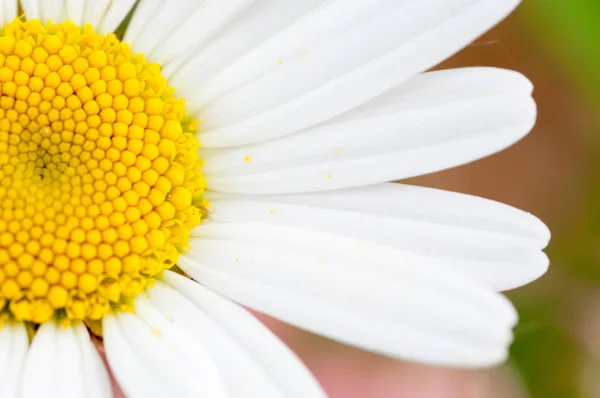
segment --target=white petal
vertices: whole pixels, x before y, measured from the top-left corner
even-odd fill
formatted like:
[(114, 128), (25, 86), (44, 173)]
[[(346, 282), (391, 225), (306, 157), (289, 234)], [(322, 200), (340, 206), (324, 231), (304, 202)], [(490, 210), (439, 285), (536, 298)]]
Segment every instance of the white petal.
[(83, 324), (67, 327), (60, 325), (52, 320), (41, 325), (36, 333), (26, 359), (21, 384), (21, 397), (26, 398), (51, 397), (60, 398), (68, 398), (93, 397), (104, 398), (112, 396), (112, 392), (107, 374)]
[(234, 22), (230, 24), (205, 45), (195, 49), (187, 59), (179, 59), (176, 63), (181, 66), (180, 70), (170, 62), (163, 72), (177, 90), (178, 94), (188, 98), (188, 106), (194, 107), (198, 105), (193, 101), (199, 97), (194, 94), (203, 83), (211, 80), (226, 67), (232, 64), (251, 49), (290, 25), (299, 18), (326, 0), (261, 0), (254, 3), (243, 12)]
[(171, 396), (172, 392), (168, 390), (168, 385), (157, 375), (152, 373), (150, 364), (141, 360), (125, 338), (123, 333), (120, 328), (117, 318), (113, 315), (106, 315), (103, 320), (103, 329), (104, 345), (108, 361), (111, 369), (122, 390), (123, 390), (128, 398), (143, 398), (166, 397)]
[(15, 18), (17, 17), (18, 11), (18, 0), (3, 0), (4, 15), (6, 19), (6, 21), (10, 21)]
[[(56, 23), (64, 22), (67, 19), (77, 24), (84, 25), (90, 23), (99, 33), (106, 34), (114, 32), (135, 4), (136, 0), (24, 0), (22, 4), (26, 14), (27, 19), (39, 18), (44, 22), (49, 19)], [(14, 12), (11, 4), (9, 15), (16, 14), (16, 2), (15, 2)]]
[(77, 24), (82, 24), (84, 11), (85, 12), (86, 0), (66, 0), (66, 10), (67, 18), (73, 22)]
[(211, 203), (211, 222), (226, 223), (257, 223), (262, 225), (289, 226), (310, 231), (320, 231), (374, 243), (422, 256), (423, 261), (430, 261), (450, 271), (463, 272), (474, 277), (493, 289), (504, 290), (515, 288), (538, 278), (547, 270), (548, 259), (541, 251), (548, 243), (550, 235), (546, 226), (532, 215), (499, 203), (474, 197), (431, 189), (393, 184), (386, 184), (377, 186), (339, 191), (301, 195), (259, 196), (246, 196), (211, 194), (206, 197)]
[(112, 0), (88, 0), (83, 14), (82, 25), (91, 24), (94, 28), (98, 28), (98, 27), (109, 7)]
[(106, 34), (114, 32), (135, 4), (135, 0), (51, 0), (54, 1), (65, 1), (61, 14), (55, 9), (44, 3), (43, 6), (43, 13), (53, 12), (61, 16), (57, 19), (53, 18), (54, 22), (62, 22), (68, 19), (77, 24), (85, 25), (90, 23), (99, 33)]
[[(225, 391), (212, 364), (207, 358), (203, 347), (191, 338), (172, 326), (168, 318), (144, 304), (145, 297), (140, 297), (135, 304), (136, 314), (120, 313), (114, 316), (117, 326), (108, 323), (113, 339), (106, 342), (107, 357), (116, 377), (126, 394), (135, 397), (147, 387), (138, 385), (147, 383), (146, 378), (132, 377), (131, 371), (116, 363), (116, 358), (130, 356), (126, 361), (144, 364), (144, 370), (150, 377), (158, 379), (153, 382), (161, 387), (149, 396), (160, 397), (159, 391), (168, 391), (170, 395), (184, 398), (204, 395), (217, 398), (226, 396)], [(113, 345), (115, 335), (123, 339), (130, 350), (127, 354), (116, 351), (121, 344)], [(107, 325), (106, 318), (103, 324)]]
[(158, 10), (160, 6), (165, 4), (164, 0), (138, 0), (138, 5), (125, 33), (124, 41), (130, 44), (133, 44), (141, 34), (144, 29), (153, 16)]
[(111, 382), (104, 364), (97, 350), (91, 340), (87, 329), (83, 323), (77, 323), (73, 328), (77, 338), (81, 352), (80, 364), (84, 376), (83, 381), (86, 393), (85, 398), (107, 398), (113, 396)]
[(428, 73), (419, 76), (390, 93), (327, 123), (275, 141), (232, 149), (206, 150), (200, 155), (207, 161), (204, 170), (211, 191), (256, 194), (292, 193), (331, 190), (372, 184), (412, 177), (453, 167), (478, 159), (510, 146), (529, 132), (535, 122), (536, 110), (531, 94), (532, 87), (529, 81), (516, 72), (490, 68), (468, 68)]
[[(183, 25), (190, 16), (198, 9), (215, 2), (215, 0), (200, 1), (178, 0), (142, 0), (135, 13), (125, 35), (124, 40), (129, 43), (134, 51), (138, 53), (151, 54), (154, 49), (174, 32), (179, 27)], [(220, 1), (227, 4), (233, 0)]]
[[(311, 71), (312, 82), (305, 83), (315, 85), (336, 78), (343, 74), (342, 70), (351, 68), (397, 45), (403, 36), (400, 32), (403, 25), (399, 14), (405, 13), (417, 18), (416, 12), (408, 5), (388, 0), (375, 0), (368, 3), (360, 0), (334, 1), (317, 9), (256, 49), (257, 54), (251, 52), (239, 62), (251, 67), (243, 75), (235, 74), (237, 81), (231, 81), (221, 75), (211, 82), (201, 91), (209, 98), (216, 99), (228, 91), (233, 91), (276, 70), (278, 76), (290, 75), (295, 72), (302, 78), (301, 72), (308, 73), (306, 66), (314, 62), (322, 63), (319, 69), (313, 67)], [(278, 92), (273, 94), (281, 96), (279, 102), (286, 102), (285, 94), (296, 87), (289, 85), (277, 84)], [(243, 109), (239, 108), (220, 120), (222, 125), (226, 125), (241, 119), (235, 113)], [(253, 98), (253, 106), (258, 106), (260, 102), (278, 100), (274, 98), (266, 98), (263, 94), (262, 98)], [(266, 64), (268, 52), (272, 58), (275, 54), (281, 54), (280, 60)], [(292, 63), (299, 55), (300, 46), (304, 52), (304, 62)], [(234, 75), (229, 69), (241, 70), (239, 65), (233, 65), (224, 71), (224, 75)], [(332, 58), (336, 58), (338, 62), (323, 62), (324, 51)], [(211, 114), (209, 110), (203, 112), (204, 119), (209, 119), (207, 128), (211, 128)], [(254, 64), (245, 60), (251, 57), (257, 60), (265, 58), (261, 63)], [(346, 45), (350, 42), (355, 43), (351, 53)], [(370, 45), (362, 48), (362, 44), (370, 41)], [(218, 108), (218, 104), (213, 104), (209, 108)], [(285, 50), (279, 49), (285, 41)], [(219, 83), (223, 86), (217, 88), (212, 88)], [(397, 36), (392, 35), (397, 32)]]
[(255, 318), (242, 308), (208, 290), (202, 286), (172, 272), (165, 272), (161, 278), (192, 301), (196, 308), (190, 307), (183, 298), (169, 297), (174, 295), (162, 286), (158, 286), (161, 291), (151, 290), (150, 294), (164, 296), (157, 305), (175, 321), (177, 321), (193, 335), (208, 342), (207, 346), (227, 386), (234, 397), (256, 397), (279, 396), (304, 398), (325, 396), (318, 384), (292, 352)]
[(17, 324), (3, 324), (0, 328), (0, 397), (12, 398), (17, 396), (18, 387), (24, 362), (27, 354), (29, 340), (26, 328), (21, 322)]
[(411, 360), (444, 365), (469, 367), (492, 365), (505, 359), (507, 348), (512, 338), (511, 329), (516, 320), (516, 314), (509, 302), (470, 279), (442, 268), (429, 259), (407, 252), (401, 252), (378, 245), (316, 231), (308, 231), (291, 227), (267, 226), (256, 223), (217, 224), (207, 223), (195, 231), (196, 237), (190, 241), (191, 250), (178, 261), (184, 271), (210, 288), (250, 307), (311, 331), (372, 351)]
[(17, 15), (17, 0), (2, 0), (0, 3), (0, 24), (4, 24), (11, 21), (15, 19)]
[(58, 370), (56, 364), (58, 355), (57, 338), (57, 330), (56, 325), (52, 322), (48, 322), (39, 328), (32, 343), (25, 362), (20, 389), (22, 398), (33, 398), (41, 396), (52, 398), (61, 398), (60, 393), (58, 390), (58, 383), (55, 384), (55, 378), (59, 377)]
[[(292, 195), (246, 196), (212, 193), (208, 194), (211, 201), (236, 198), (251, 201), (299, 205), (374, 214), (382, 216), (415, 220), (450, 225), (473, 227), (508, 234), (518, 235), (533, 240), (540, 240), (540, 247), (550, 239), (550, 233), (546, 226), (529, 214), (506, 205), (474, 196), (442, 190), (392, 183), (343, 190)], [(222, 213), (217, 216), (223, 217)]]
[(40, 19), (44, 22), (50, 20), (55, 23), (64, 21), (66, 17), (66, 0), (44, 0), (40, 2), (40, 12), (41, 16)]
[(41, 18), (40, 5), (39, 0), (20, 0), (20, 2), (23, 8), (25, 15), (26, 19), (30, 20), (33, 19), (39, 19)]
[(206, 1), (190, 15), (184, 23), (180, 26), (170, 35), (165, 36), (156, 49), (150, 53), (151, 58), (164, 63), (174, 60), (178, 56), (184, 55), (194, 47), (201, 46), (208, 41), (252, 3), (258, 2), (255, 0), (241, 0), (215, 1)]
[(105, 34), (111, 33), (115, 31), (128, 14), (137, 1), (135, 0), (112, 0), (110, 5), (103, 18), (98, 28), (98, 32)]
[(348, 1), (332, 1), (307, 16), (253, 50), (195, 91), (202, 99), (191, 98), (192, 103), (204, 104), (198, 115), (205, 130), (200, 136), (204, 147), (227, 146), (255, 143), (287, 135), (337, 116), (383, 93), (414, 75), (435, 65), (467, 44), (505, 16), (516, 6), (519, 0), (410, 0), (402, 2), (379, 0), (375, 3), (356, 0), (349, 6)]

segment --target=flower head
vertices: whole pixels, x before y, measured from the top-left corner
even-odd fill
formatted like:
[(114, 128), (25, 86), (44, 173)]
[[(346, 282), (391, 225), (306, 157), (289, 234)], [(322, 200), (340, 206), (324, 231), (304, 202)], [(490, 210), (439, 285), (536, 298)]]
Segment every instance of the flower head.
[[(15, 0), (0, 0), (3, 22), (0, 53), (0, 397), (103, 397), (111, 395), (107, 372), (90, 339), (90, 334), (105, 347), (109, 366), (128, 397), (323, 396), (322, 391), (298, 360), (262, 325), (230, 299), (303, 328), (371, 351), (415, 361), (462, 367), (490, 366), (504, 360), (517, 316), (511, 304), (495, 291), (517, 287), (539, 277), (547, 268), (548, 229), (533, 216), (500, 204), (469, 196), (385, 182), (450, 168), (499, 151), (524, 136), (535, 123), (531, 84), (519, 73), (491, 68), (474, 68), (422, 73), (476, 38), (516, 7), (517, 0), (304, 0), (228, 0), (197, 2), (182, 0), (21, 0), (25, 15), (19, 18)], [(113, 33), (131, 11), (132, 15), (122, 40)]]

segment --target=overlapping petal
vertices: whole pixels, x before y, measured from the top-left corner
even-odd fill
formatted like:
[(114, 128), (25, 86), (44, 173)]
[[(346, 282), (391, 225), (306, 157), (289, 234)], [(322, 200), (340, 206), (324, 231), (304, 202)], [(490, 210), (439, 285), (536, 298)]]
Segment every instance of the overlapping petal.
[[(128, 396), (143, 397), (149, 385), (159, 391), (168, 391), (182, 397), (208, 396), (213, 397), (321, 397), (323, 394), (314, 379), (289, 350), (259, 322), (243, 309), (194, 282), (171, 272), (165, 272), (162, 278), (148, 293), (147, 297), (139, 297), (134, 304), (135, 314), (119, 314), (105, 320), (107, 355), (115, 374)], [(134, 371), (127, 364), (140, 363)], [(132, 371), (143, 372), (146, 377), (138, 374), (133, 375)], [(147, 378), (153, 379), (147, 384)]]
[(330, 233), (293, 227), (240, 222), (236, 223), (211, 223), (196, 231), (196, 238), (191, 240), (191, 250), (180, 258), (179, 265), (187, 273), (206, 286), (243, 304), (300, 327), (369, 350), (414, 361), (466, 367), (491, 365), (506, 359), (506, 349), (512, 338), (511, 330), (516, 320), (516, 315), (510, 304), (501, 296), (482, 286), (471, 278), (443, 267), (421, 254), (400, 251), (370, 242)]
[(107, 372), (101, 360), (99, 355), (91, 341), (87, 330), (83, 323), (78, 323), (70, 326), (62, 325), (54, 321), (50, 321), (41, 325), (37, 331), (27, 355), (22, 376), (19, 382), (19, 398), (37, 398), (41, 397), (56, 398), (78, 398), (82, 397), (97, 398), (107, 398), (112, 397), (112, 390)]
[(130, 11), (135, 4), (137, 0), (23, 0), (21, 2), (27, 19), (39, 19), (43, 21), (51, 20), (54, 23), (59, 23), (68, 20), (81, 25), (90, 24), (99, 32), (104, 34), (113, 33)]
[(380, 95), (417, 74), (437, 64), (466, 45), (511, 11), (518, 0), (457, 0), (361, 1), (338, 0), (326, 3), (278, 34), (273, 36), (224, 69), (218, 75), (187, 91), (186, 83), (178, 85), (189, 101), (191, 108), (203, 122), (200, 140), (204, 147), (225, 147), (262, 142), (285, 136), (328, 120), (344, 113)]
[[(396, 184), (385, 184), (369, 187), (311, 194), (262, 196), (246, 195), (210, 194), (211, 210), (210, 224), (196, 232), (202, 236), (202, 229), (211, 230), (214, 226), (258, 225), (262, 228), (290, 227), (309, 232), (323, 232), (394, 248), (394, 261), (404, 262), (403, 258), (410, 255), (419, 255), (419, 262), (434, 264), (447, 271), (467, 274), (474, 277), (493, 289), (504, 290), (515, 288), (538, 278), (547, 269), (548, 259), (542, 251), (551, 237), (546, 226), (532, 215), (496, 202), (466, 195), (432, 189)], [(320, 244), (314, 239), (302, 251), (315, 252)]]
[(210, 190), (230, 193), (261, 194), (295, 193), (332, 190), (373, 184), (407, 178), (446, 169), (472, 161), (499, 151), (516, 142), (530, 131), (536, 119), (536, 106), (531, 96), (532, 84), (517, 72), (491, 68), (467, 68), (422, 74), (387, 94), (329, 122), (280, 139), (260, 144), (217, 150), (205, 150), (202, 157), (206, 160), (205, 173)]

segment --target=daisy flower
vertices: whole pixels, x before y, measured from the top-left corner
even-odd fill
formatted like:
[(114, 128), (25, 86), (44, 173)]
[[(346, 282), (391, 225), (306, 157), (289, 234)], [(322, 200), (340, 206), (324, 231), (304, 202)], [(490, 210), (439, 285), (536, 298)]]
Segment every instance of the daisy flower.
[(406, 360), (465, 368), (490, 366), (505, 360), (517, 315), (500, 291), (526, 284), (544, 273), (549, 262), (542, 251), (549, 239), (548, 229), (534, 216), (495, 202), (459, 194), (389, 183), (471, 162), (509, 146), (529, 132), (537, 115), (530, 82), (518, 73), (487, 67), (425, 72), (469, 43), (514, 10), (517, 0), (23, 0), (0, 0), (0, 213), (0, 397), (111, 397), (108, 372), (94, 345), (103, 345), (110, 369), (128, 397), (317, 397), (325, 394), (297, 358), (238, 303), (307, 330), (360, 348)]

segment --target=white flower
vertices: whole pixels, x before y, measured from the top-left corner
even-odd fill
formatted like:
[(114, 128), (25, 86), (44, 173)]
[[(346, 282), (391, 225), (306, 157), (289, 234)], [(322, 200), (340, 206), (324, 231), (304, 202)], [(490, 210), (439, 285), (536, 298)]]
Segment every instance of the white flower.
[[(491, 201), (454, 193), (387, 182), (459, 166), (499, 151), (522, 138), (534, 125), (536, 110), (529, 81), (516, 72), (489, 67), (423, 72), (455, 53), (510, 13), (519, 0), (140, 0), (124, 37), (137, 59), (116, 41), (76, 28), (89, 24), (102, 35), (115, 31), (133, 7), (135, 0), (20, 0), (28, 21), (74, 22), (57, 26), (13, 21), (0, 41), (0, 117), (0, 311), (0, 397), (111, 397), (108, 374), (91, 341), (88, 328), (102, 337), (110, 368), (128, 397), (309, 397), (325, 395), (297, 358), (252, 316), (229, 299), (302, 328), (371, 351), (412, 361), (468, 368), (494, 365), (505, 360), (517, 314), (499, 292), (529, 283), (544, 273), (549, 262), (542, 250), (550, 240), (547, 228), (532, 215)], [(18, 9), (15, 0), (0, 0), (0, 16), (3, 24), (14, 20)], [(185, 114), (200, 121), (198, 137), (206, 195), (190, 132), (194, 125)], [(145, 59), (160, 63), (176, 99)], [(207, 219), (190, 233), (189, 250), (184, 250), (189, 229), (199, 223), (202, 211)], [(168, 270), (174, 261), (187, 277)], [(187, 110), (183, 113), (179, 97), (185, 98)]]

